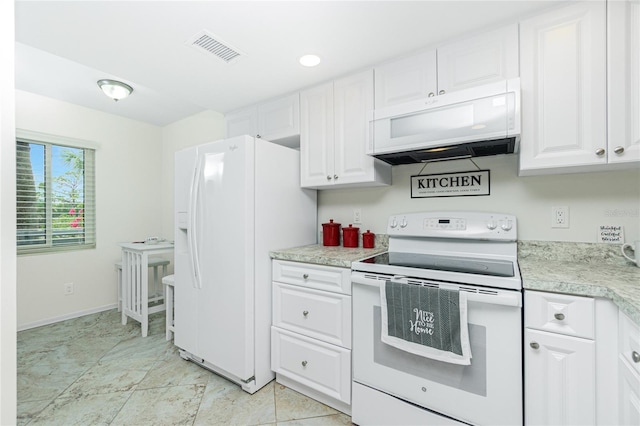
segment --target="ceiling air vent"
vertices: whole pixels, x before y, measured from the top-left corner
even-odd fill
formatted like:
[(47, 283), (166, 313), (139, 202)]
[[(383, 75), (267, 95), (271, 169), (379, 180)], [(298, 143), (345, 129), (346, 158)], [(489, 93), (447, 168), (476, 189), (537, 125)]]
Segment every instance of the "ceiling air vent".
[(201, 31), (190, 38), (185, 44), (189, 45), (200, 52), (217, 57), (227, 63), (232, 63), (238, 60), (243, 53), (238, 49), (232, 47), (218, 37), (206, 31)]

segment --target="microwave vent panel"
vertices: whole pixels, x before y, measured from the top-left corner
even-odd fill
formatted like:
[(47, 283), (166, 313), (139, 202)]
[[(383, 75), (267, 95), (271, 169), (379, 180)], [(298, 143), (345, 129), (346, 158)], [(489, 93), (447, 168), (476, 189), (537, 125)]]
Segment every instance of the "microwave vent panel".
[(207, 31), (203, 30), (193, 36), (184, 43), (203, 53), (213, 56), (229, 64), (238, 60), (244, 53), (225, 42), (217, 36)]

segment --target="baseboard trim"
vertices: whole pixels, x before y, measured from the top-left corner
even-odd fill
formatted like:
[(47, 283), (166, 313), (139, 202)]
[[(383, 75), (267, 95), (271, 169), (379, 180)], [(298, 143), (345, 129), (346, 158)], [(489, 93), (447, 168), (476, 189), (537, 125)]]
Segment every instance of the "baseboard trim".
[(52, 324), (66, 320), (81, 317), (87, 315), (105, 311), (117, 308), (117, 303), (111, 304), (72, 313), (56, 317), (46, 319), (24, 324), (18, 325), (17, 331), (22, 331), (46, 325)]

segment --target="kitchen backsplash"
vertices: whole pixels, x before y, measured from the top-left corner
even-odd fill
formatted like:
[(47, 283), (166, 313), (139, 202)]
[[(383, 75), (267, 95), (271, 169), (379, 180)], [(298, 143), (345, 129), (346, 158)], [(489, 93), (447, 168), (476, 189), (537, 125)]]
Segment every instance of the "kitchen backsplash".
[(587, 263), (596, 263), (619, 266), (632, 265), (621, 255), (621, 245), (613, 244), (593, 243), (557, 242), (549, 241), (518, 241), (518, 259), (528, 258), (548, 260), (564, 262)]

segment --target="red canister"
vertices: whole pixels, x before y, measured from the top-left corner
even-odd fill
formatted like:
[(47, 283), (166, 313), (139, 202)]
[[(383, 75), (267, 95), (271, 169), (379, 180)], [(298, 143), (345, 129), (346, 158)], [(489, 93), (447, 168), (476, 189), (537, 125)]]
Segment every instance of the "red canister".
[(343, 247), (359, 247), (359, 228), (352, 226), (350, 223), (348, 227), (343, 228)]
[(368, 229), (366, 232), (362, 234), (363, 246), (363, 248), (374, 248), (374, 246), (375, 234), (370, 232)]
[(323, 246), (340, 246), (340, 229), (341, 223), (334, 223), (333, 219), (330, 219), (329, 223), (322, 223), (323, 231)]

